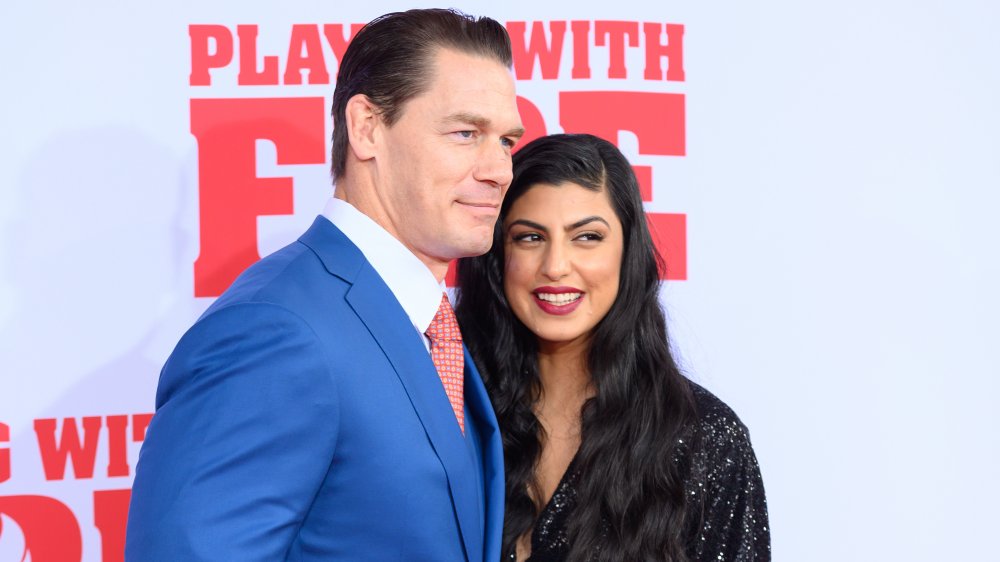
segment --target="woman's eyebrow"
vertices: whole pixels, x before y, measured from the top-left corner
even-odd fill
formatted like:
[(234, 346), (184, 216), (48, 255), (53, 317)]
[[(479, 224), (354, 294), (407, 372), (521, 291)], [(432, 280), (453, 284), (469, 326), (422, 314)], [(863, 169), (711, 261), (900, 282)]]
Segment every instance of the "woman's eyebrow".
[[(603, 218), (597, 215), (586, 217), (565, 227), (565, 231), (571, 231), (593, 222), (600, 222), (610, 228), (610, 224)], [(511, 222), (508, 227), (516, 225), (520, 225), (545, 232), (549, 231), (545, 226), (526, 219), (518, 219)]]
[(530, 228), (539, 230), (545, 232), (549, 230), (540, 224), (524, 219), (517, 219), (519, 220), (512, 221), (508, 227), (516, 225), (521, 225), (526, 226)]
[(592, 222), (600, 222), (610, 228), (610, 224), (604, 218), (594, 215), (596, 216), (590, 216), (573, 223), (565, 228), (568, 231), (573, 230), (581, 227)]

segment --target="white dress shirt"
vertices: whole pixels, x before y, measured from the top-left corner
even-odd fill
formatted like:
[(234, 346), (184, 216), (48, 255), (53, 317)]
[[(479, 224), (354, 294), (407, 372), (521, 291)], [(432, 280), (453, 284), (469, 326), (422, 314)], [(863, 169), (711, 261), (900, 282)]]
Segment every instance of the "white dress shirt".
[(426, 265), (398, 240), (369, 217), (345, 201), (331, 197), (321, 215), (329, 220), (355, 244), (385, 283), (400, 304), (423, 341), (425, 348), (429, 349), (429, 341), (424, 334), (429, 327), (440, 305), (445, 286), (438, 282)]

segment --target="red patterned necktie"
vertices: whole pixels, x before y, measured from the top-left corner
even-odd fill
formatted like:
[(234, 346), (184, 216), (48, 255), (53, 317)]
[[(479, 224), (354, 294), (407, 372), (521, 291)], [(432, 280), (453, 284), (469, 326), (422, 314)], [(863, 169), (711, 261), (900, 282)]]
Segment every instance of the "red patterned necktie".
[(446, 294), (444, 294), (437, 312), (425, 334), (430, 339), (430, 348), (432, 360), (438, 372), (462, 432), (464, 435), (464, 357), (462, 345), (462, 339), (456, 316)]

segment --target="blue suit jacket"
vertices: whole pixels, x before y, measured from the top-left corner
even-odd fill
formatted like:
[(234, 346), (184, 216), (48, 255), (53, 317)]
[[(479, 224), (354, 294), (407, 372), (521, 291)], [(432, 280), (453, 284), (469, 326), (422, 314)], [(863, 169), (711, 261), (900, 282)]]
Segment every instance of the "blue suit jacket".
[(406, 313), (356, 246), (325, 218), (319, 218), (298, 241), (251, 266), (207, 311), (183, 337), (163, 368), (156, 397), (157, 408), (139, 457), (127, 529), (126, 559), (134, 561), (223, 560), (371, 560), (498, 561), (503, 515), (502, 452), (496, 420), (481, 381), (467, 352), (465, 360), (466, 433), (463, 437), (431, 359)]

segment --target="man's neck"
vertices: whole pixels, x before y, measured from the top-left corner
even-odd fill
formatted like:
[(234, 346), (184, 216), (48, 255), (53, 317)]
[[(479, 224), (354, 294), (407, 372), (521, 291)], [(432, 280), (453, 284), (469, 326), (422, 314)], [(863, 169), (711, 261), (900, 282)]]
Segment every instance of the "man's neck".
[(402, 244), (428, 268), (439, 284), (443, 283), (448, 269), (449, 261), (437, 259), (423, 254), (416, 249), (400, 236), (381, 203), (374, 195), (374, 188), (364, 189), (359, 186), (348, 183), (343, 184), (339, 182), (333, 196), (351, 205), (360, 212), (366, 215)]

